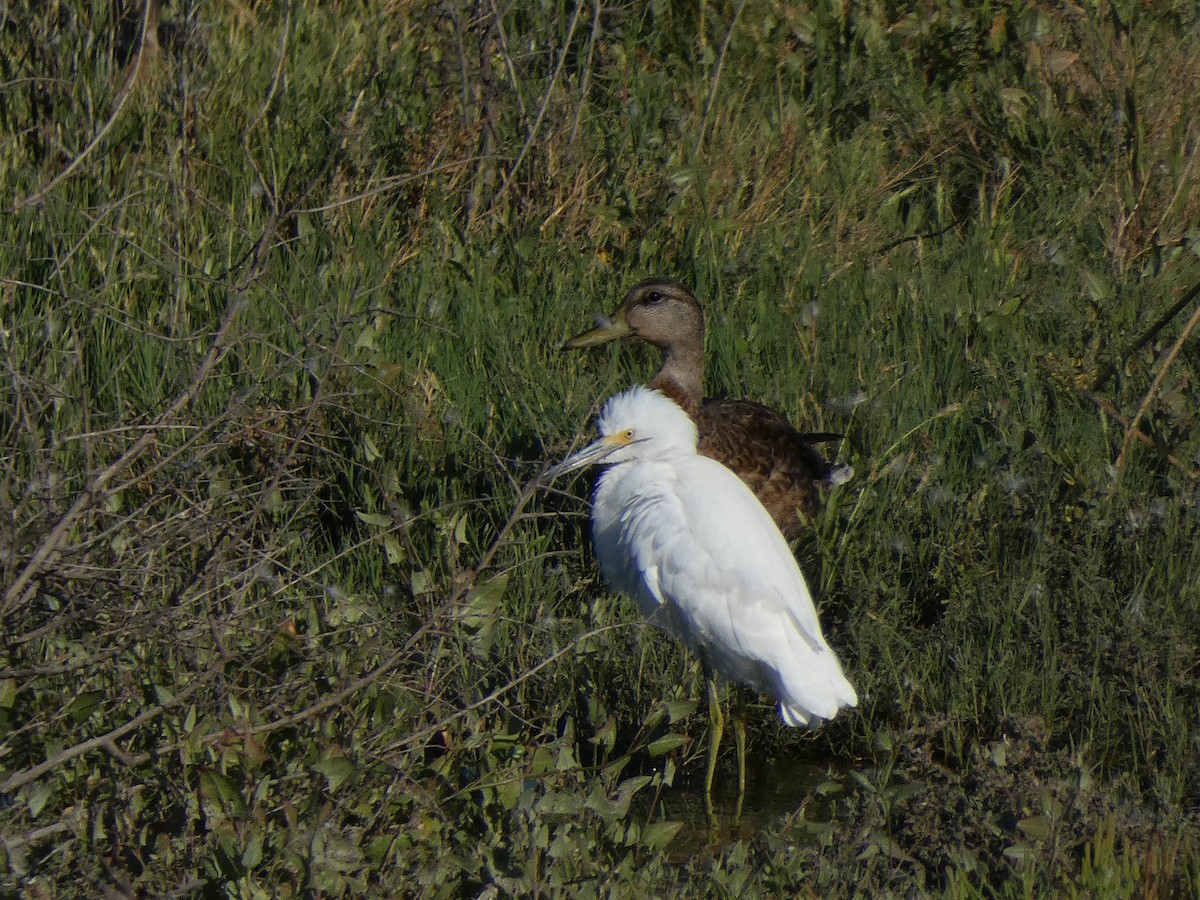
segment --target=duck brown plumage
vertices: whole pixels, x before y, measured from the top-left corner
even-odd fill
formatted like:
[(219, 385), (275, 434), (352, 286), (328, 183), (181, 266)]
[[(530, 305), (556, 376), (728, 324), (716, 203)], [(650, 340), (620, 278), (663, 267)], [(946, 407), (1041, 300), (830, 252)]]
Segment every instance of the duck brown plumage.
[(799, 433), (783, 415), (762, 404), (748, 400), (704, 398), (703, 393), (704, 353), (704, 316), (699, 303), (685, 286), (671, 280), (647, 279), (634, 286), (605, 324), (569, 339), (563, 346), (572, 349), (588, 347), (629, 336), (637, 337), (661, 349), (663, 356), (662, 368), (649, 385), (665, 393), (689, 413), (698, 425), (700, 453), (726, 465), (750, 487), (789, 541), (793, 541), (805, 532), (805, 518), (815, 516), (820, 506), (819, 485), (843, 482), (851, 473), (847, 467), (829, 463), (813, 445), (842, 437), (832, 433)]

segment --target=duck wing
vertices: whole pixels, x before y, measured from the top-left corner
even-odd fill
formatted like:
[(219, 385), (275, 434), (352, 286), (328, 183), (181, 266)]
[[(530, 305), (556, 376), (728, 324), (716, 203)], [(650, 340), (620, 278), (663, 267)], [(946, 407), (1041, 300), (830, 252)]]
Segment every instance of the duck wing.
[(796, 510), (808, 517), (814, 516), (820, 508), (819, 485), (843, 483), (853, 472), (847, 467), (829, 462), (816, 448), (817, 444), (840, 439), (841, 435), (830, 433), (801, 433), (781, 414), (762, 404), (747, 400), (705, 399), (696, 414), (699, 433), (699, 452), (726, 465), (748, 485), (770, 514), (789, 542), (801, 536), (806, 529)]

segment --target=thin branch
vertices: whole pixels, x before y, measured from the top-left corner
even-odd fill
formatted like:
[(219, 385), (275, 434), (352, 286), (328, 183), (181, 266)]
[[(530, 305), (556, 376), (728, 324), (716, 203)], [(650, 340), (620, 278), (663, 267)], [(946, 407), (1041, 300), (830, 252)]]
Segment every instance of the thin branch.
[(606, 632), (625, 628), (636, 627), (635, 623), (623, 622), (599, 627), (575, 636), (569, 644), (552, 654), (503, 685), (496, 688), (480, 699), (456, 710), (448, 716), (415, 731), (385, 748), (384, 753), (392, 752), (412, 745), (444, 729), (448, 724), (474, 710), (489, 705), (525, 681), (571, 652), (579, 645), (590, 639)]
[(597, 0), (594, 4), (592, 22), (588, 42), (588, 50), (585, 62), (581, 81), (579, 102), (573, 120), (569, 141), (573, 144), (576, 140), (588, 94), (595, 50), (600, 34), (600, 22), (603, 6), (602, 0)]
[(1155, 399), (1162, 384), (1175, 359), (1192, 332), (1200, 322), (1200, 306), (1199, 304), (1160, 367), (1155, 378), (1135, 415), (1126, 430), (1121, 450), (1116, 462), (1116, 469), (1119, 475), (1123, 469), (1129, 449), (1141, 420)]
[(138, 47), (133, 63), (129, 68), (124, 82), (111, 115), (89, 143), (62, 171), (32, 195), (16, 203), (12, 209), (14, 212), (39, 203), (53, 190), (70, 176), (99, 145), (115, 124), (137, 84), (143, 61), (143, 56), (147, 49), (147, 35), (153, 2), (146, 0), (143, 11)]
[[(309, 719), (329, 708), (338, 706), (370, 685), (411, 655), (416, 644), (434, 629), (435, 623), (440, 623), (445, 615), (458, 604), (468, 588), (464, 586), (455, 589), (441, 605), (426, 617), (425, 621), (407, 638), (403, 645), (370, 671), (349, 683), (340, 690), (296, 712), (268, 722), (241, 729), (225, 727), (201, 737), (200, 743), (207, 745), (228, 740), (231, 731), (241, 737), (255, 737), (289, 727)], [(182, 741), (176, 741), (130, 758), (133, 764), (140, 764), (149, 760), (152, 756), (172, 752)], [(0, 791), (4, 791), (4, 786), (0, 784)]]
[(692, 151), (693, 157), (698, 156), (703, 146), (712, 110), (716, 97), (723, 70), (724, 61), (735, 30), (747, 0), (741, 0), (734, 12), (733, 18), (719, 52), (715, 71), (705, 105), (695, 144)]
[(143, 711), (129, 721), (105, 733), (81, 742), (65, 749), (35, 766), (12, 774), (0, 784), (0, 794), (11, 793), (76, 758), (94, 750), (104, 750), (127, 762), (136, 762), (140, 757), (131, 757), (116, 749), (115, 741), (171, 709), (176, 708), (218, 676), (224, 669), (224, 660), (218, 660), (215, 664), (168, 702), (156, 705)]
[(1117, 361), (1107, 364), (1097, 375), (1089, 389), (1094, 392), (1100, 391), (1115, 374), (1120, 366), (1131, 356), (1152, 340), (1185, 308), (1200, 295), (1200, 282), (1194, 286), (1143, 334), (1125, 349), (1119, 356)]
[(326, 212), (369, 199), (438, 173), (457, 170), (470, 165), (482, 162), (494, 162), (504, 158), (498, 155), (492, 154), (471, 156), (461, 160), (431, 165), (419, 172), (387, 177), (376, 182), (359, 193), (313, 207), (298, 208), (293, 211), (294, 216)]
[[(1163, 454), (1168, 463), (1174, 466), (1187, 477), (1192, 480), (1200, 479), (1200, 473), (1190, 468), (1174, 455), (1165, 451), (1164, 447), (1150, 436), (1138, 429), (1132, 432), (1135, 440), (1143, 444), (1154, 448)], [(1092, 402), (1100, 410), (1119, 424), (1124, 429), (1128, 431), (1130, 420), (1113, 405), (1111, 401), (1088, 390), (1081, 390), (1082, 395)]]
[(262, 235), (249, 254), (249, 263), (246, 277), (230, 291), (232, 298), (214, 337), (190, 384), (133, 444), (112, 463), (92, 477), (68, 510), (44, 539), (6, 590), (0, 617), (8, 616), (25, 599), (32, 580), (39, 575), (73, 529), (79, 517), (106, 495), (109, 484), (155, 443), (160, 432), (171, 425), (173, 421), (198, 395), (215, 368), (230, 349), (230, 335), (236, 320), (246, 302), (248, 287), (260, 273), (264, 264), (268, 246), (277, 231), (279, 220), (273, 215), (268, 221)]
[(578, 0), (569, 25), (567, 35), (559, 52), (559, 57), (554, 71), (544, 93), (534, 122), (525, 141), (492, 201), (494, 205), (511, 186), (516, 174), (533, 144), (549, 105), (552, 94), (557, 84), (566, 61), (569, 49), (582, 12), (583, 0)]
[(173, 419), (197, 396), (213, 370), (228, 350), (228, 338), (234, 323), (244, 304), (246, 295), (242, 293), (232, 300), (205, 357), (201, 362), (190, 384), (156, 420), (153, 427), (149, 429), (113, 462), (94, 476), (39, 546), (5, 592), (4, 601), (0, 616), (7, 616), (24, 600), (31, 581), (40, 574), (73, 529), (79, 517), (106, 494), (108, 485), (156, 442), (159, 432), (170, 425)]

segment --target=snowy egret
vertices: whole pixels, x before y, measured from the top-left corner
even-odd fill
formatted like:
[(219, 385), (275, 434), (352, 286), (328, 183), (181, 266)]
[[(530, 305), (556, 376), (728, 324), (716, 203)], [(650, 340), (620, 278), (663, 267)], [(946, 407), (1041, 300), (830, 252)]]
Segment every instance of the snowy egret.
[[(780, 717), (787, 726), (815, 726), (858, 700), (837, 658), (825, 640), (806, 582), (781, 532), (749, 488), (725, 466), (697, 453), (697, 426), (680, 406), (658, 390), (637, 387), (608, 399), (597, 424), (601, 438), (551, 469), (552, 477), (596, 463), (606, 467), (597, 484), (592, 512), (593, 542), (602, 573), (612, 586), (633, 597), (648, 620), (682, 641), (700, 657), (706, 668), (711, 729), (705, 787), (709, 802), (723, 722), (711, 673), (716, 672), (777, 699)], [(739, 797), (744, 793), (745, 771), (744, 724), (737, 722)]]
[(577, 350), (633, 335), (658, 347), (663, 351), (663, 367), (649, 386), (660, 390), (684, 408), (696, 421), (699, 431), (699, 453), (725, 464), (748, 485), (768, 511), (789, 542), (805, 533), (804, 517), (814, 516), (819, 510), (819, 485), (840, 484), (853, 476), (849, 466), (830, 464), (813, 446), (842, 436), (828, 433), (800, 434), (782, 414), (754, 401), (703, 398), (704, 345), (704, 320), (701, 306), (686, 287), (670, 280), (650, 279), (633, 286), (613, 315), (598, 327), (565, 341), (564, 347)]

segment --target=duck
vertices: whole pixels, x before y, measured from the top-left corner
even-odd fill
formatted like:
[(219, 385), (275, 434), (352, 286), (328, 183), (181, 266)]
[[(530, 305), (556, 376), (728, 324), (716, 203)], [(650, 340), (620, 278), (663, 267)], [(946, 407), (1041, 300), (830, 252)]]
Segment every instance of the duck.
[(698, 428), (698, 453), (726, 465), (746, 484), (763, 505), (789, 543), (794, 543), (807, 533), (821, 506), (821, 488), (844, 483), (854, 475), (850, 466), (830, 462), (815, 448), (818, 444), (842, 439), (841, 433), (800, 433), (784, 415), (754, 400), (706, 398), (703, 390), (705, 321), (702, 307), (690, 290), (678, 281), (652, 277), (633, 285), (614, 312), (595, 327), (563, 342), (564, 349), (582, 349), (633, 336), (662, 350), (662, 368), (648, 385), (672, 400), (692, 418)]
[[(698, 453), (697, 424), (684, 408), (663, 391), (638, 386), (609, 398), (598, 420), (599, 439), (548, 470), (551, 478), (592, 465), (602, 466), (591, 509), (592, 539), (601, 573), (614, 588), (634, 599), (647, 620), (686, 645), (703, 663), (707, 681), (710, 724), (705, 794), (711, 812), (715, 767), (724, 723), (713, 673), (776, 700), (784, 726), (814, 728), (859, 698), (824, 636), (810, 591), (786, 540), (758, 498), (729, 468)], [(735, 718), (740, 802), (745, 790), (745, 722)]]

